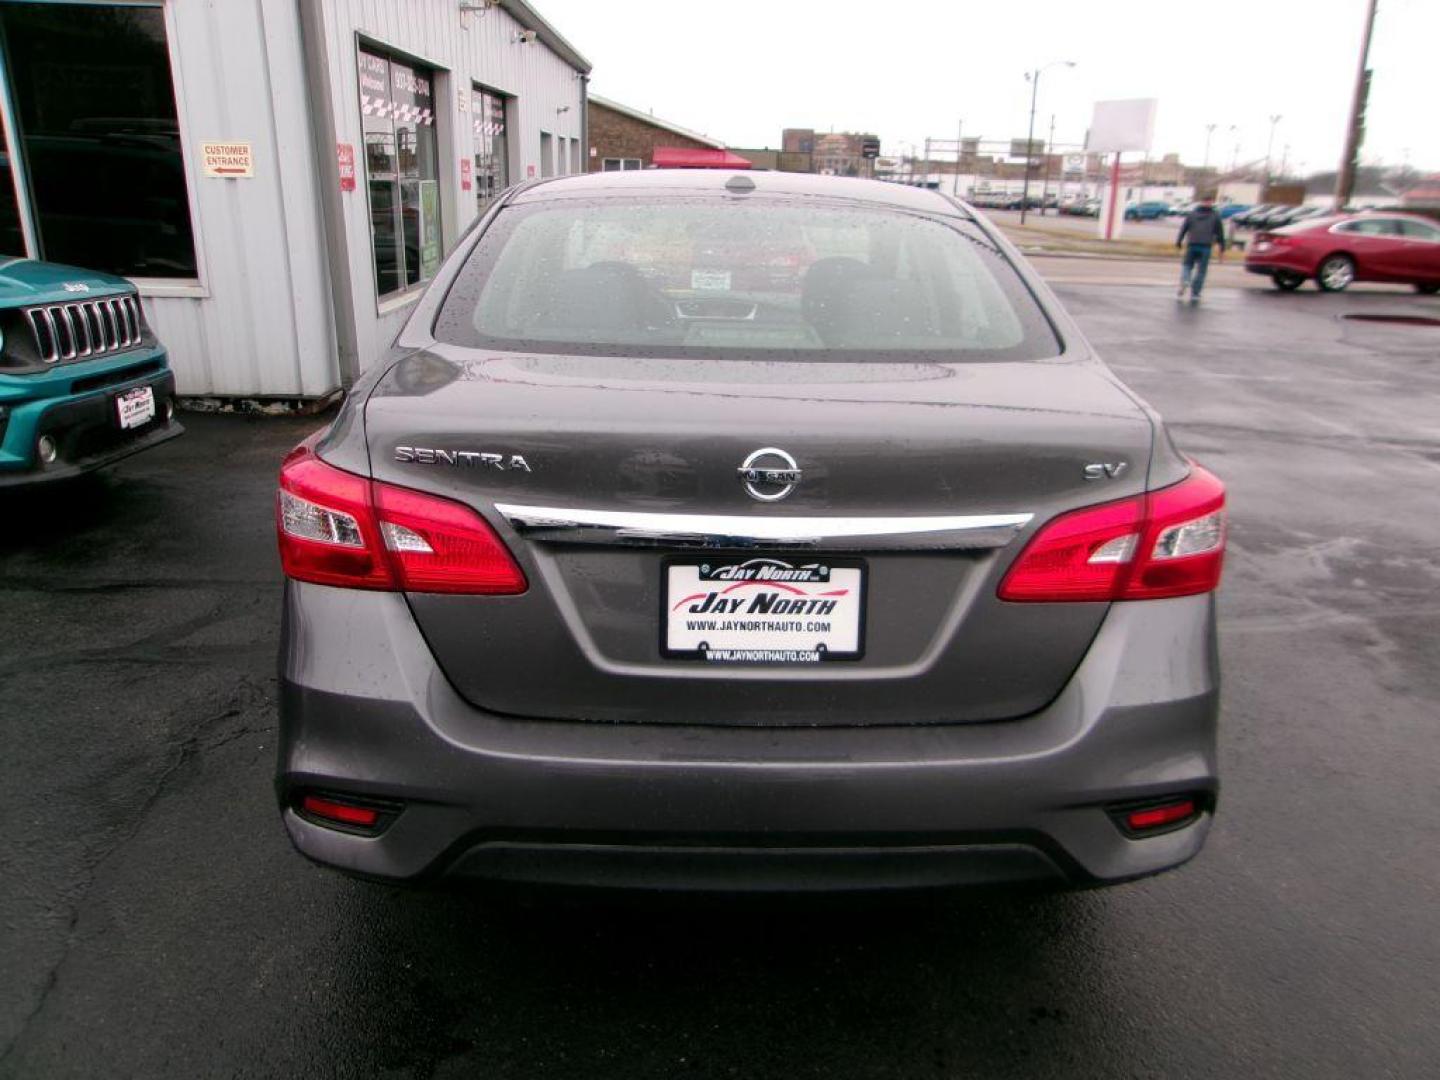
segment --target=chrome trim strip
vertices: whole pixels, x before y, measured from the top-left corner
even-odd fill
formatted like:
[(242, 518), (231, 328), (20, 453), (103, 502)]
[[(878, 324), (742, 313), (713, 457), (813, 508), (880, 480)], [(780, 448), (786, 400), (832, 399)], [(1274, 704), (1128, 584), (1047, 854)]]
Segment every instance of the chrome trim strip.
[(108, 299), (96, 305), (103, 314), (103, 319), (108, 332), (107, 340), (111, 343), (111, 348), (116, 349), (123, 347), (123, 341), (119, 330), (116, 312), (116, 305), (113, 299)]
[(43, 308), (39, 311), (44, 317), (51, 344), (49, 354), (43, 357), (47, 363), (57, 363), (61, 357), (61, 348), (58, 334), (57, 323), (53, 313), (50, 308)]
[(495, 508), (519, 532), (560, 542), (661, 543), (714, 546), (780, 543), (810, 546), (836, 540), (869, 540), (872, 546), (906, 546), (905, 541), (920, 541), (920, 546), (980, 549), (1003, 547), (1035, 516), (1031, 513), (945, 516), (809, 517), (661, 513), (549, 507), (496, 503)]

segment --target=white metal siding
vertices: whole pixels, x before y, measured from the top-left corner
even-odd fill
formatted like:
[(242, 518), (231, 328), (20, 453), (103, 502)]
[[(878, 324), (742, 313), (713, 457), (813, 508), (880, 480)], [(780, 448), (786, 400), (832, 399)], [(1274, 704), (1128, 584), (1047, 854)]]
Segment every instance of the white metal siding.
[[(314, 155), (304, 88), (300, 33), (295, 0), (166, 0), (186, 166), (195, 192), (194, 216), (205, 296), (149, 296), (143, 302), (149, 320), (169, 350), (181, 394), (318, 396), (337, 385), (332, 319), (326, 281)], [(255, 162), (254, 179), (214, 179), (201, 176), (197, 143), (208, 140), (250, 141)]]
[(410, 310), (408, 304), (380, 313), (376, 297), (358, 92), (357, 34), (437, 68), (435, 107), (441, 155), (442, 212), (450, 211), (443, 223), (446, 251), (475, 215), (475, 191), (460, 191), (459, 159), (472, 154), (469, 112), (459, 112), (457, 98), (475, 82), (515, 98), (507, 112), (512, 181), (526, 179), (528, 166), (540, 175), (540, 129), (578, 139), (581, 125), (581, 85), (576, 71), (539, 41), (525, 45), (513, 39), (522, 26), (501, 9), (462, 13), (453, 0), (323, 0), (337, 140), (356, 147), (357, 190), (345, 195), (346, 240), (349, 246), (361, 365), (369, 366), (389, 347)]
[[(169, 349), (182, 395), (315, 397), (340, 385), (321, 205), (321, 166), (312, 129), (298, 3), (322, 5), (330, 102), (338, 141), (355, 147), (357, 190), (341, 195), (361, 367), (381, 357), (409, 313), (410, 303), (387, 302), (383, 315), (376, 297), (356, 58), (359, 35), (434, 67), (443, 226), (446, 251), (475, 215), (475, 191), (461, 191), (459, 161), (472, 153), (470, 114), (456, 104), (475, 82), (512, 97), (507, 113), (512, 181), (539, 174), (541, 128), (569, 139), (579, 138), (582, 88), (576, 71), (539, 41), (527, 44), (513, 40), (522, 26), (502, 9), (464, 13), (453, 0), (165, 0), (186, 165), (194, 192), (193, 211), (202, 287), (195, 295), (145, 295), (146, 316)], [(215, 140), (251, 142), (255, 168), (254, 179), (218, 179), (201, 176), (199, 142)]]

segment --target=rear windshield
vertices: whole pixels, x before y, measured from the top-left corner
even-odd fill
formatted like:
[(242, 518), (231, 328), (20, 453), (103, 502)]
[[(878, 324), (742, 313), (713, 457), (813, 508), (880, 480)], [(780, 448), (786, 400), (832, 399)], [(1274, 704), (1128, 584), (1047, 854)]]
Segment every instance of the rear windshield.
[(760, 198), (727, 200), (667, 198), (663, 200), (567, 200), (504, 208), (474, 247), (445, 301), (434, 328), (437, 340), (460, 345), (546, 353), (748, 359), (999, 361), (1041, 359), (1059, 354), (1057, 338), (1037, 302), (1006, 259), (976, 226), (964, 220), (825, 203), (804, 204)]

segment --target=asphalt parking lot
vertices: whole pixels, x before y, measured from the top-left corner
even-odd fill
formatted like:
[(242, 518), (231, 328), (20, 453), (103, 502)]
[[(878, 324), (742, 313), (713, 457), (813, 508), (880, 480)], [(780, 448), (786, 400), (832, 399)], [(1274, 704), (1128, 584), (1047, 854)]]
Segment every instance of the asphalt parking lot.
[(0, 737), (0, 1076), (787, 1077), (1432, 1077), (1440, 1060), (1440, 662), (1440, 408), (1440, 328), (1342, 319), (1349, 314), (1440, 315), (1440, 301), (1387, 290), (1283, 295), (1256, 287), (1211, 289), (1201, 306), (1176, 305), (1169, 284), (1079, 283), (1060, 274), (1062, 297), (1121, 376), (1167, 415), (1180, 442), (1230, 483), (1233, 531), (1221, 606), (1225, 696), (1221, 813), (1206, 852), (1179, 872), (1112, 890), (1055, 896), (992, 895), (918, 904), (498, 905), (472, 894), (418, 892), (359, 883), (311, 866), (289, 849), (273, 805), (274, 673), (280, 581), (272, 534), (272, 479), (281, 456), (316, 420), (188, 415), (188, 435), (86, 483), (0, 502)]

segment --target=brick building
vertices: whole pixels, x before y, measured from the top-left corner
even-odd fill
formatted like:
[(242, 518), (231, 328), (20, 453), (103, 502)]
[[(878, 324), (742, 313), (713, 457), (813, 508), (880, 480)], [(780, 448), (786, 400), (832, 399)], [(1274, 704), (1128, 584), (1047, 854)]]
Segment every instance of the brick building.
[(614, 171), (646, 168), (652, 165), (656, 147), (692, 149), (724, 149), (724, 143), (591, 93), (587, 101), (589, 152), (587, 171)]

